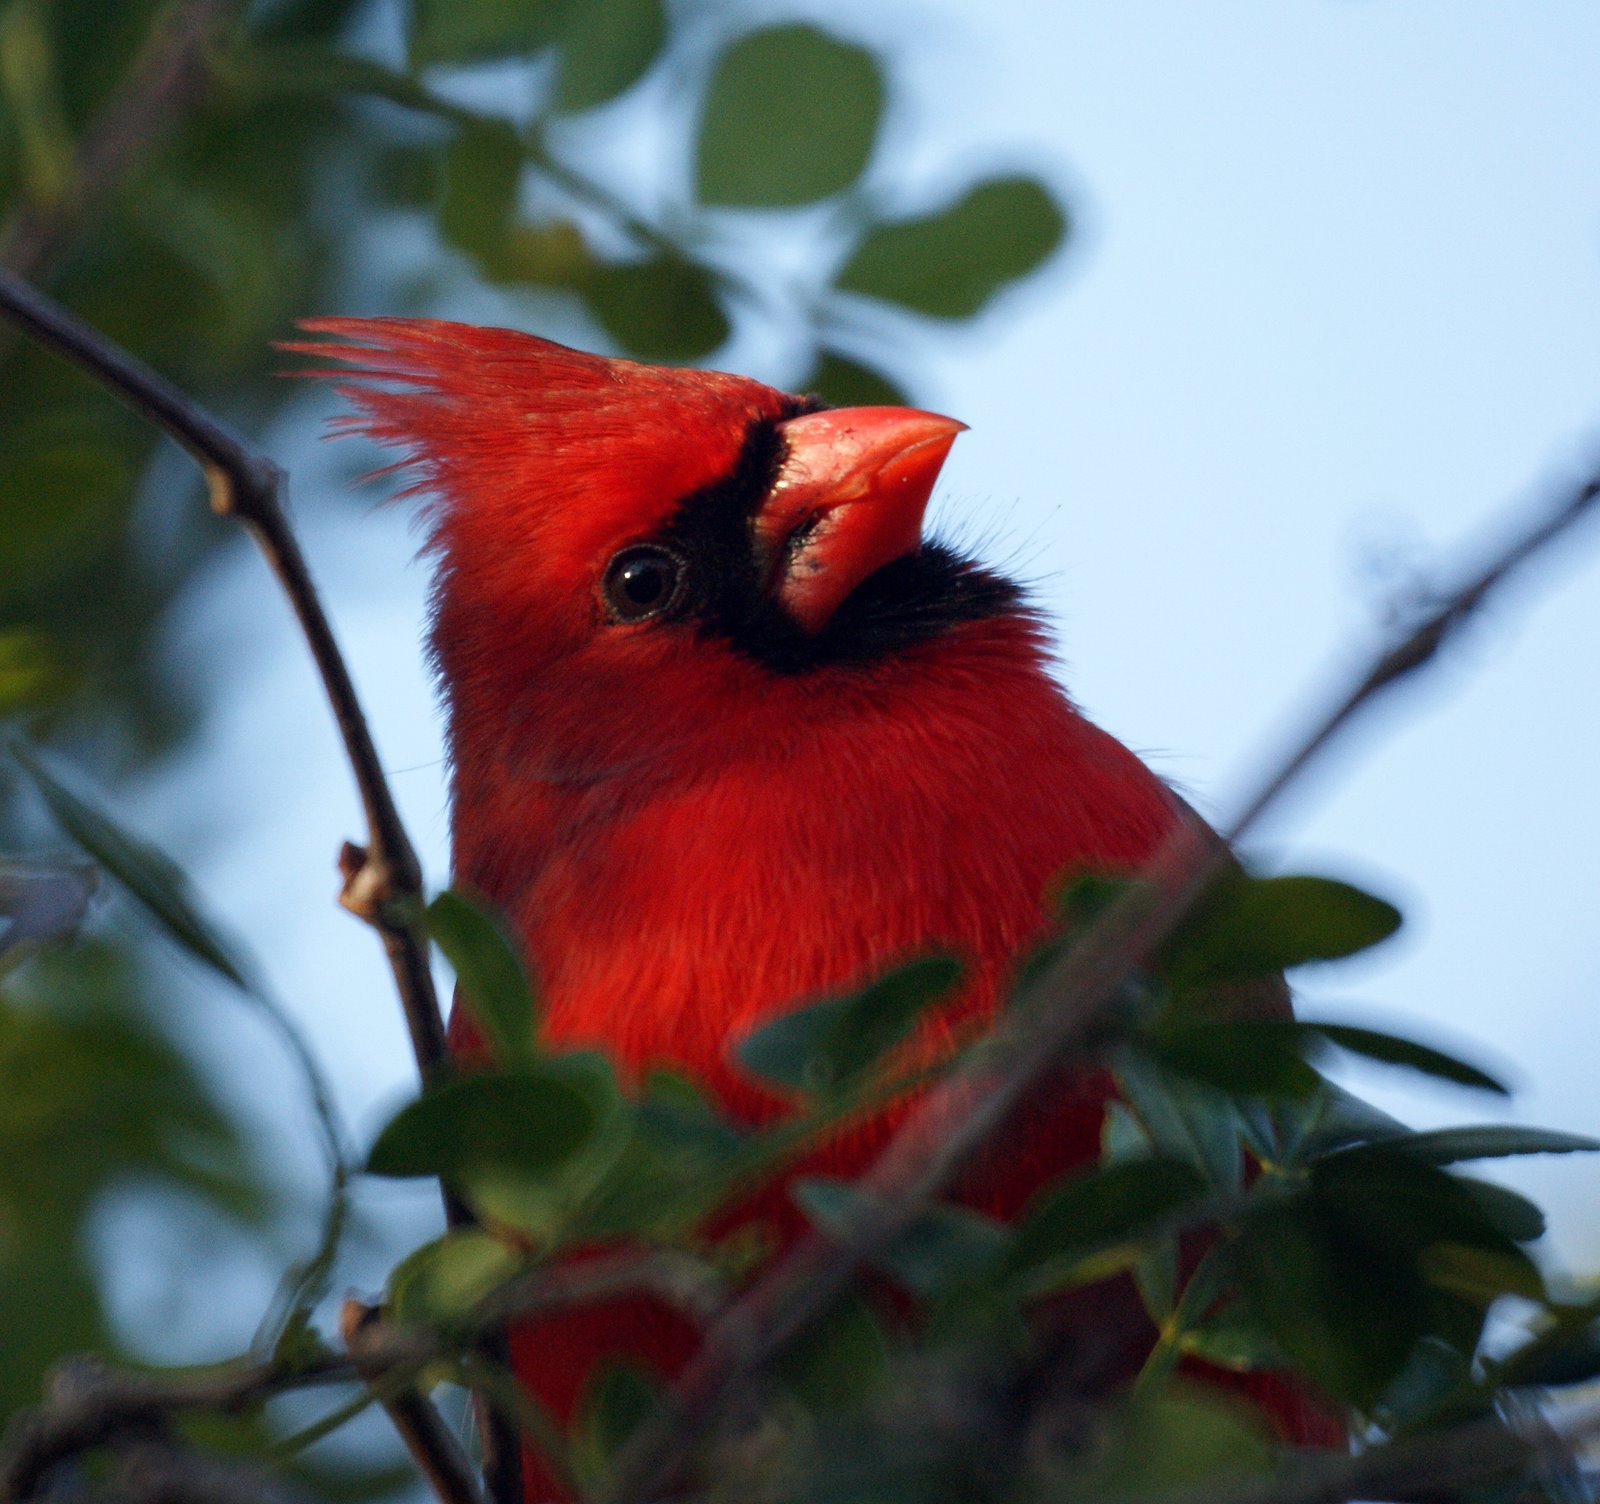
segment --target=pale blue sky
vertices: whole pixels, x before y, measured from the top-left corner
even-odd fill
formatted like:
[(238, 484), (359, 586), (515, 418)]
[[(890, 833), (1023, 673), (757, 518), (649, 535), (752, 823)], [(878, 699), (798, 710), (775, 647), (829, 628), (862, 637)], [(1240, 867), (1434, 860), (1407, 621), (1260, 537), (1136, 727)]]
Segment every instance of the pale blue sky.
[[(1054, 0), (888, 0), (877, 6), (777, 5), (894, 49), (913, 146), (885, 161), (894, 180), (936, 196), (962, 170), (1021, 161), (1061, 186), (1081, 225), (1070, 253), (969, 331), (929, 327), (910, 340), (925, 402), (968, 421), (941, 489), (940, 516), (1024, 567), (1061, 630), (1067, 682), (1086, 710), (1219, 815), (1367, 637), (1377, 597), (1373, 559), (1443, 565), (1516, 506), (1600, 459), (1600, 9), (1587, 0)], [(1283, 865), (1362, 878), (1407, 909), (1405, 935), (1362, 963), (1302, 979), (1306, 1011), (1344, 1012), (1473, 1048), (1522, 1082), (1516, 1117), (1596, 1132), (1594, 1010), (1600, 983), (1600, 806), (1595, 774), (1600, 708), (1600, 527), (1567, 560), (1527, 581), (1419, 695), (1376, 716), (1268, 834)], [(261, 952), (332, 1067), (361, 1133), (411, 1079), (377, 947), (331, 904), (333, 852), (359, 820), (314, 681), (258, 564), (241, 556), (204, 583), (180, 633), (208, 675), (219, 636), (238, 656), (214, 690), (219, 713), (194, 764), (152, 797), (147, 829), (188, 829), (196, 879)], [(329, 456), (300, 453), (310, 417), (273, 439), (294, 470), (309, 546), (434, 882), (444, 881), (447, 837), (436, 717), (417, 649), (426, 583), (401, 514), (311, 504), (313, 489), (334, 484)], [(1566, 1261), (1600, 1265), (1600, 1162), (1532, 1164), (1514, 1177), (1548, 1203)], [(1359, 1081), (1415, 1120), (1479, 1120), (1494, 1106), (1468, 1094), (1400, 1094), (1388, 1074)], [(255, 1036), (248, 1096), (273, 1123), (292, 1122), (292, 1078)], [(239, 825), (196, 814), (196, 784), (238, 788)], [(488, 292), (472, 299), (473, 316), (512, 323), (518, 309)]]

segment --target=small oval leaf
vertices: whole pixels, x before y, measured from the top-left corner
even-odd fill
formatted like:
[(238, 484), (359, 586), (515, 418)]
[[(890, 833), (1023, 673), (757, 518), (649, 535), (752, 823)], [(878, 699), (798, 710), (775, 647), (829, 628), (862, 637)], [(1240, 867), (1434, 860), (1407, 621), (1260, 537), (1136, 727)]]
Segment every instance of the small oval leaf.
[(1163, 968), (1175, 984), (1200, 985), (1265, 976), (1303, 964), (1344, 958), (1375, 945), (1392, 935), (1401, 925), (1401, 913), (1390, 903), (1340, 880), (1300, 875), (1260, 878), (1240, 874), (1220, 884), (1168, 946)]
[(731, 326), (717, 298), (715, 280), (706, 268), (690, 261), (664, 255), (654, 259), (595, 267), (583, 289), (586, 303), (605, 330), (632, 355), (649, 360), (694, 360), (708, 355), (727, 340)]
[(666, 19), (661, 0), (567, 0), (561, 14), (553, 108), (560, 113), (580, 112), (597, 106), (624, 92), (644, 74), (659, 53), (666, 38)]
[(381, 1131), (367, 1160), (369, 1173), (398, 1177), (430, 1175), (459, 1178), (481, 1171), (501, 1171), (518, 1175), (535, 1175), (560, 1166), (585, 1147), (601, 1118), (602, 1107), (582, 1080), (547, 1069), (469, 1075), (433, 1086), (399, 1112)]
[(426, 909), (427, 929), (455, 971), (460, 997), (490, 1044), (495, 1063), (508, 1067), (536, 1059), (538, 1009), (521, 957), (496, 918), (487, 908), (457, 890), (448, 890), (438, 895)]
[(22, 742), (11, 743), (11, 754), (29, 775), (58, 823), (95, 861), (121, 883), (179, 945), (245, 991), (252, 990), (242, 966), (214, 923), (202, 914), (185, 875), (167, 856), (119, 827), (108, 815), (60, 784), (34, 749)]
[(807, 24), (790, 24), (753, 31), (733, 41), (717, 60), (702, 107), (697, 150), (697, 193), (703, 203), (744, 207), (781, 207), (810, 203), (844, 190), (859, 177), (872, 155), (883, 107), (884, 88), (880, 68), (872, 53)]
[(973, 318), (1000, 289), (1036, 270), (1053, 254), (1067, 233), (1068, 223), (1062, 208), (1042, 183), (1031, 177), (1015, 176), (983, 180), (955, 201), (926, 216), (871, 226), (840, 271), (836, 285), (842, 290), (894, 303), (933, 316), (951, 319)]

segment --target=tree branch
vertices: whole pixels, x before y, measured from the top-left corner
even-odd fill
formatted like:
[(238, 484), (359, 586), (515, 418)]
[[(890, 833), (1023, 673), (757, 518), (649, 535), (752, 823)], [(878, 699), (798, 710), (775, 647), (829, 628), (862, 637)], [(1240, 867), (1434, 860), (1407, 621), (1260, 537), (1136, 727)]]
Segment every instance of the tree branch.
[(426, 1080), (447, 1057), (444, 1030), (424, 945), (402, 911), (407, 903), (421, 903), (421, 869), (396, 809), (347, 668), (280, 502), (283, 474), (275, 464), (168, 381), (9, 272), (0, 269), (0, 310), (40, 344), (77, 366), (190, 452), (207, 479), (212, 507), (219, 515), (236, 517), (255, 540), (283, 586), (314, 659), (341, 734), (366, 817), (369, 846), (345, 866), (348, 903), (378, 929), (394, 974), (419, 1070)]
[(929, 1092), (861, 1182), (860, 1211), (845, 1234), (833, 1240), (812, 1231), (789, 1251), (715, 1324), (658, 1409), (633, 1432), (597, 1496), (598, 1504), (634, 1504), (649, 1497), (767, 1363), (838, 1296), (862, 1265), (907, 1230), (1052, 1070), (1089, 1047), (1121, 991), (1157, 945), (1170, 936), (1230, 864), (1230, 846), (1250, 830), (1346, 726), (1386, 691), (1425, 667), (1504, 582), (1595, 510), (1600, 481), (1596, 476), (1533, 520), (1377, 655), (1349, 689), (1273, 770), (1220, 839), (1197, 821), (1180, 826), (1141, 873), (1139, 882), (1105, 909), (1066, 953), (1020, 994), (983, 1053), (981, 1068), (958, 1074)]

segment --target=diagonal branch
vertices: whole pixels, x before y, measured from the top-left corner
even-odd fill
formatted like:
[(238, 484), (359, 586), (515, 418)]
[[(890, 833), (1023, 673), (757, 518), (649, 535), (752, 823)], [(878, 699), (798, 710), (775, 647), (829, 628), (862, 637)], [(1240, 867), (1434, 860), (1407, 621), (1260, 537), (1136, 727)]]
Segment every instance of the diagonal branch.
[(316, 663), (355, 778), (368, 827), (368, 848), (346, 873), (348, 888), (360, 895), (355, 907), (377, 927), (394, 974), (419, 1070), (426, 1079), (446, 1058), (445, 1035), (424, 944), (404, 915), (405, 904), (421, 902), (421, 869), (395, 806), (347, 668), (281, 504), (282, 473), (274, 463), (161, 376), (10, 273), (0, 269), (0, 310), (39, 343), (77, 366), (188, 450), (207, 478), (213, 510), (237, 518), (256, 541), (283, 586)]
[(906, 1231), (1056, 1066), (1089, 1048), (1123, 987), (1160, 943), (1171, 935), (1231, 863), (1230, 845), (1246, 834), (1344, 729), (1388, 690), (1426, 667), (1504, 582), (1598, 508), (1600, 478), (1596, 476), (1543, 512), (1381, 651), (1263, 782), (1220, 839), (1195, 820), (1178, 829), (1139, 876), (1143, 880), (1106, 908), (1072, 948), (1021, 993), (983, 1055), (982, 1068), (961, 1073), (929, 1092), (863, 1180), (860, 1210), (848, 1232), (834, 1240), (812, 1232), (785, 1255), (716, 1323), (657, 1411), (640, 1425), (619, 1452), (611, 1477), (598, 1494), (599, 1504), (630, 1504), (650, 1497), (769, 1360), (824, 1310), (873, 1256)]

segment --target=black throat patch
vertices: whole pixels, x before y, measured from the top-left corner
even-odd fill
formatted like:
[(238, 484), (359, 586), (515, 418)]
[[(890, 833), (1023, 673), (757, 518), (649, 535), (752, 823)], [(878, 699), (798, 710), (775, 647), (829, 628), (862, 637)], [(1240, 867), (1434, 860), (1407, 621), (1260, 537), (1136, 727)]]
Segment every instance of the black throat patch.
[[(915, 644), (938, 637), (959, 623), (1001, 615), (1018, 608), (1022, 593), (1015, 584), (936, 542), (878, 569), (850, 594), (819, 633), (803, 631), (763, 589), (751, 541), (751, 518), (776, 477), (784, 453), (776, 419), (754, 423), (730, 476), (683, 499), (670, 526), (652, 540), (673, 551), (686, 565), (687, 576), (675, 618), (728, 641), (735, 650), (780, 674), (800, 674), (832, 664), (869, 664)], [(787, 417), (818, 410), (823, 404), (797, 399)]]

